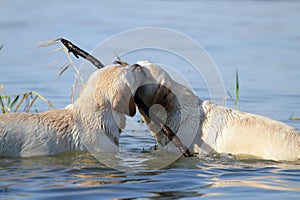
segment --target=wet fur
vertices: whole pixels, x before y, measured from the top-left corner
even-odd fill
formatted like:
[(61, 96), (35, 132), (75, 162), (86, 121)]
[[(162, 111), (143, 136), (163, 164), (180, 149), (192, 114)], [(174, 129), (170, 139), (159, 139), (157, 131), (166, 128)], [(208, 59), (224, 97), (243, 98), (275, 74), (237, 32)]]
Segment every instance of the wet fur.
[[(209, 153), (214, 152), (232, 154), (239, 156), (276, 160), (288, 160), (292, 161), (300, 159), (300, 135), (299, 131), (281, 122), (266, 117), (234, 110), (227, 107), (217, 105), (209, 101), (203, 101), (193, 94), (189, 89), (173, 80), (166, 72), (156, 65), (146, 61), (138, 62), (142, 67), (143, 73), (140, 85), (145, 85), (137, 90), (137, 94), (150, 107), (156, 104), (161, 104), (165, 109), (156, 112), (158, 116), (165, 120), (165, 124), (171, 128), (187, 146), (190, 146), (190, 151), (194, 153)], [(142, 117), (143, 117), (157, 141), (161, 145), (167, 145), (165, 148), (169, 151), (176, 151), (176, 148), (141, 110)], [(156, 84), (144, 84), (149, 82), (156, 82)], [(164, 89), (164, 85), (168, 90)]]
[(84, 150), (87, 146), (90, 150), (101, 151), (117, 151), (120, 130), (125, 127), (125, 114), (132, 116), (135, 114), (135, 106), (132, 100), (132, 95), (128, 95), (129, 88), (127, 80), (123, 81), (125, 71), (121, 70), (119, 65), (112, 65), (96, 71), (90, 77), (88, 81), (83, 87), (77, 99), (74, 104), (63, 109), (53, 110), (38, 114), (19, 113), (3, 114), (0, 115), (0, 157), (24, 157), (53, 154), (73, 150)]

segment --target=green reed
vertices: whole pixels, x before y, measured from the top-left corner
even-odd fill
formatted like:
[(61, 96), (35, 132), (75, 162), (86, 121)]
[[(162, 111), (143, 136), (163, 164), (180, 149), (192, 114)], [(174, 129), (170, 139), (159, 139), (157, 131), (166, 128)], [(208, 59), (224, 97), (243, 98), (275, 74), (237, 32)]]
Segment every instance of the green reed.
[(227, 93), (229, 97), (234, 103), (234, 109), (240, 110), (238, 109), (240, 109), (239, 98), (239, 82), (238, 71), (236, 68), (235, 81), (235, 97), (234, 99), (229, 91), (227, 91)]

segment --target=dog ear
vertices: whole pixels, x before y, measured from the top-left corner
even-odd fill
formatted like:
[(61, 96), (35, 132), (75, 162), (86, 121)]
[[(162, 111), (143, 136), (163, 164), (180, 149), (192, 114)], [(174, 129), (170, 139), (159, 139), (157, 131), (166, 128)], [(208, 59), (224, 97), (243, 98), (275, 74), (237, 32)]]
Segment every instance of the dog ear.
[(172, 107), (173, 102), (175, 98), (175, 95), (170, 89), (163, 85), (158, 85), (158, 89), (153, 99), (153, 104), (158, 104), (162, 105), (165, 109), (168, 109), (171, 105)]
[[(114, 72), (112, 67), (111, 71), (104, 71), (108, 73), (102, 74), (102, 75), (97, 81), (95, 90), (94, 97), (97, 103), (101, 106), (104, 104), (106, 105), (108, 100), (112, 108), (121, 113), (130, 116), (134, 116), (136, 112), (136, 109), (134, 99), (130, 88), (123, 80), (119, 79), (115, 79), (111, 78), (114, 76), (118, 78), (119, 74), (113, 74)], [(106, 70), (108, 69), (107, 67)]]
[(133, 117), (136, 113), (136, 108), (134, 100), (134, 98), (129, 87), (126, 87), (116, 92), (112, 100), (112, 107), (119, 112), (127, 115), (131, 117)]

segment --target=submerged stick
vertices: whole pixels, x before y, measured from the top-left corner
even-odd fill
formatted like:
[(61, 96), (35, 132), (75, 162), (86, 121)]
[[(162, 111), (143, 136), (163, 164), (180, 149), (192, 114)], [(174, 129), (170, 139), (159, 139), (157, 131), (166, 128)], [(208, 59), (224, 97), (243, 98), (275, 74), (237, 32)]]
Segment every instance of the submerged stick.
[[(176, 135), (168, 126), (164, 125), (160, 118), (156, 116), (142, 100), (138, 95), (135, 95), (134, 99), (136, 104), (147, 116), (149, 118), (158, 126), (161, 127), (162, 132), (167, 136), (169, 140), (173, 142), (174, 144), (181, 152), (185, 157), (192, 157), (192, 155), (189, 150), (181, 141)], [(105, 67), (99, 60), (85, 51), (73, 44), (69, 41), (63, 38), (59, 40), (63, 43), (63, 44), (68, 50), (68, 51), (73, 53), (76, 58), (82, 57), (83, 58), (89, 61), (96, 67), (99, 69)], [(121, 66), (125, 66), (128, 64), (125, 62), (119, 61), (115, 61), (115, 64), (120, 64)], [(151, 119), (150, 117), (151, 114)]]
[[(135, 102), (137, 105), (147, 116), (149, 118), (158, 126), (161, 127), (162, 132), (167, 136), (169, 140), (173, 142), (174, 144), (180, 151), (185, 157), (192, 157), (192, 155), (189, 150), (181, 141), (171, 129), (167, 126), (163, 124), (162, 120), (153, 113), (149, 108), (142, 100), (138, 95), (135, 95), (134, 98)], [(150, 117), (151, 115), (151, 119)]]

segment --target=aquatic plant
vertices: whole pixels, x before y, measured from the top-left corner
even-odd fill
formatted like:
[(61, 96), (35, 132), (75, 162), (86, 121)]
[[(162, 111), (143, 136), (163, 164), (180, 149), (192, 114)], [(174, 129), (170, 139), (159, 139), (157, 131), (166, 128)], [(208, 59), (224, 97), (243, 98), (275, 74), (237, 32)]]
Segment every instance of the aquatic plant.
[[(10, 96), (5, 93), (4, 85), (0, 85), (0, 109), (3, 114), (4, 114), (12, 112), (18, 112), (18, 111), (23, 104), (23, 110), (28, 113), (31, 109), (35, 103), (37, 99), (40, 99), (49, 105), (49, 109), (53, 109), (54, 107), (51, 102), (39, 93), (34, 91), (30, 91), (23, 94), (12, 95)], [(35, 108), (35, 112), (38, 112), (38, 108)]]
[(295, 117), (294, 114), (296, 113), (292, 113), (289, 117), (288, 119), (291, 120), (300, 120), (300, 117)]
[(235, 81), (235, 98), (234, 100), (230, 92), (228, 90), (227, 93), (229, 97), (234, 103), (234, 109), (240, 110), (238, 109), (240, 109), (239, 102), (239, 80), (238, 75), (238, 71), (236, 68)]
[[(49, 52), (47, 55), (55, 54), (61, 52), (62, 52), (58, 57), (58, 58), (53, 61), (50, 65), (51, 66), (57, 65), (58, 64), (63, 63), (59, 69), (57, 73), (57, 78), (59, 78), (64, 72), (70, 68), (72, 68), (75, 72), (75, 82), (72, 87), (72, 89), (71, 100), (74, 101), (75, 99), (75, 95), (76, 87), (79, 85), (83, 85), (84, 81), (81, 73), (79, 69), (72, 58), (69, 54), (69, 51), (67, 47), (72, 48), (70, 47), (76, 48), (76, 46), (64, 46), (64, 41), (66, 45), (74, 45), (70, 43), (65, 42), (68, 41), (62, 38), (58, 38), (58, 39), (51, 40), (40, 42), (37, 43), (37, 47), (44, 47), (56, 45), (58, 44), (59, 47)], [(80, 58), (77, 56), (82, 56), (72, 52), (76, 58)]]

